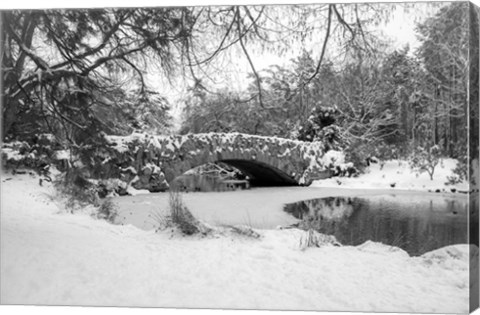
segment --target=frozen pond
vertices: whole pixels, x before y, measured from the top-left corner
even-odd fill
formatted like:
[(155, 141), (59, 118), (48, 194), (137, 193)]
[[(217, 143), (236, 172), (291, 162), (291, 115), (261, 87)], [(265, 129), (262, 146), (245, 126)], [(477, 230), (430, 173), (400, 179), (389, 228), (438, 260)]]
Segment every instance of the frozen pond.
[[(284, 211), (284, 205), (301, 201), (327, 197), (358, 197), (386, 195), (395, 194), (397, 200), (419, 200), (431, 198), (434, 205), (455, 201), (458, 204), (467, 202), (467, 196), (459, 194), (442, 194), (393, 190), (370, 190), (327, 188), (299, 187), (270, 187), (266, 188), (254, 188), (247, 190), (220, 192), (192, 192), (183, 194), (183, 199), (185, 204), (196, 218), (213, 225), (248, 225), (260, 229), (271, 229), (281, 226), (285, 226), (301, 222), (301, 218)], [(157, 226), (156, 217), (168, 215), (168, 208), (169, 192), (131, 196), (115, 197), (114, 202), (118, 205), (119, 211), (118, 224), (132, 224), (143, 229), (151, 229)], [(435, 220), (436, 215), (428, 207), (424, 209), (416, 208), (409, 210), (410, 214), (421, 212)]]
[(355, 197), (331, 197), (307, 200), (286, 205), (284, 210), (302, 221), (297, 224), (300, 228), (307, 230), (311, 228), (325, 234), (334, 235), (343, 245), (359, 245), (369, 240), (399, 247), (405, 250), (411, 255), (420, 255), (426, 252), (449, 245), (467, 243), (468, 219), (468, 206), (466, 198), (455, 198), (425, 194), (421, 195), (415, 194), (403, 196), (389, 194), (382, 195)]

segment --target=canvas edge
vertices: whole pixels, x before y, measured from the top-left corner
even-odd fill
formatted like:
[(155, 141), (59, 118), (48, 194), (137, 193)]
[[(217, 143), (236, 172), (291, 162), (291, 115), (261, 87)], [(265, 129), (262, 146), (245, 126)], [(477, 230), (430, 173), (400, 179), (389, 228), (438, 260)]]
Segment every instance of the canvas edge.
[(479, 258), (478, 254), (479, 236), (479, 224), (478, 219), (479, 215), (478, 202), (479, 198), (478, 185), (480, 181), (478, 170), (479, 152), (479, 69), (480, 58), (479, 53), (479, 38), (480, 28), (479, 24), (480, 14), (480, 7), (469, 1), (469, 78), (469, 98), (468, 102), (469, 108), (469, 168), (470, 183), (469, 204), (470, 209), (469, 222), (469, 243), (477, 246), (470, 246), (470, 253), (469, 257), (470, 261), (469, 270), (470, 290), (469, 303), (471, 312), (475, 311), (479, 306)]

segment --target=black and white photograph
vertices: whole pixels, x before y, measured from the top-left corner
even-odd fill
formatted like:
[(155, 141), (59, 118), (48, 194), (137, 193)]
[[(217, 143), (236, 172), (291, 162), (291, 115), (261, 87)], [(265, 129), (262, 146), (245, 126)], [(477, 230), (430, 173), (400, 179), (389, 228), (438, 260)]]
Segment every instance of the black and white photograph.
[(468, 314), (479, 307), (479, 36), (480, 2), (439, 2), (245, 1), (223, 0), (219, 2), (128, 2), (100, 1), (96, 4), (66, 3), (7, 3), (0, 6), (1, 112), (0, 305), (185, 309)]

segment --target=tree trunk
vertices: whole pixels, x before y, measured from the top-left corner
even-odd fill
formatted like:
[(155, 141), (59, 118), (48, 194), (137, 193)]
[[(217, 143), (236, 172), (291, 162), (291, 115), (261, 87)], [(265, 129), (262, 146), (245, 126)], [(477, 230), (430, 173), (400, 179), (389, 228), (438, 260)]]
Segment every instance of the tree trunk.
[[(24, 91), (19, 91), (20, 87), (18, 82), (24, 70), (27, 56), (24, 52), (21, 52), (15, 61), (12, 52), (12, 39), (6, 31), (5, 23), (9, 23), (10, 13), (6, 12), (0, 12), (0, 42), (3, 43), (2, 67), (10, 70), (2, 72), (2, 80), (3, 86), (1, 87), (3, 108), (2, 123), (2, 141), (9, 134), (18, 117), (19, 109), (21, 105), (19, 101), (23, 98), (28, 98)], [(19, 35), (23, 44), (27, 49), (31, 49), (35, 30), (37, 25), (34, 11), (25, 16), (24, 27)]]
[(436, 100), (435, 99), (434, 117), (434, 137), (433, 142), (436, 146), (438, 143), (438, 139), (439, 135), (438, 128), (438, 116), (437, 118), (438, 112), (438, 101)]

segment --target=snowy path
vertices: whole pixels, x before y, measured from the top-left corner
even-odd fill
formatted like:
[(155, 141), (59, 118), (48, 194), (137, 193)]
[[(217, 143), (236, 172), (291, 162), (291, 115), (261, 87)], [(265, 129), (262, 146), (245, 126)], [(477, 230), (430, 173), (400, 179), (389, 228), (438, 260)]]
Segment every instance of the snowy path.
[(116, 226), (82, 215), (59, 214), (59, 207), (48, 197), (51, 192), (26, 175), (5, 182), (2, 176), (1, 241), (1, 304), (105, 305), (128, 306), (201, 307), (257, 309), (331, 310), (342, 311), (448, 312), (463, 313), (468, 312), (468, 245), (451, 246), (416, 258), (409, 257), (404, 251), (369, 242), (359, 247), (334, 247), (312, 248), (300, 252), (298, 245), (302, 232), (295, 230), (261, 231), (263, 237), (259, 240), (239, 236), (221, 235), (206, 238), (173, 236), (168, 232), (155, 234), (129, 226)]

